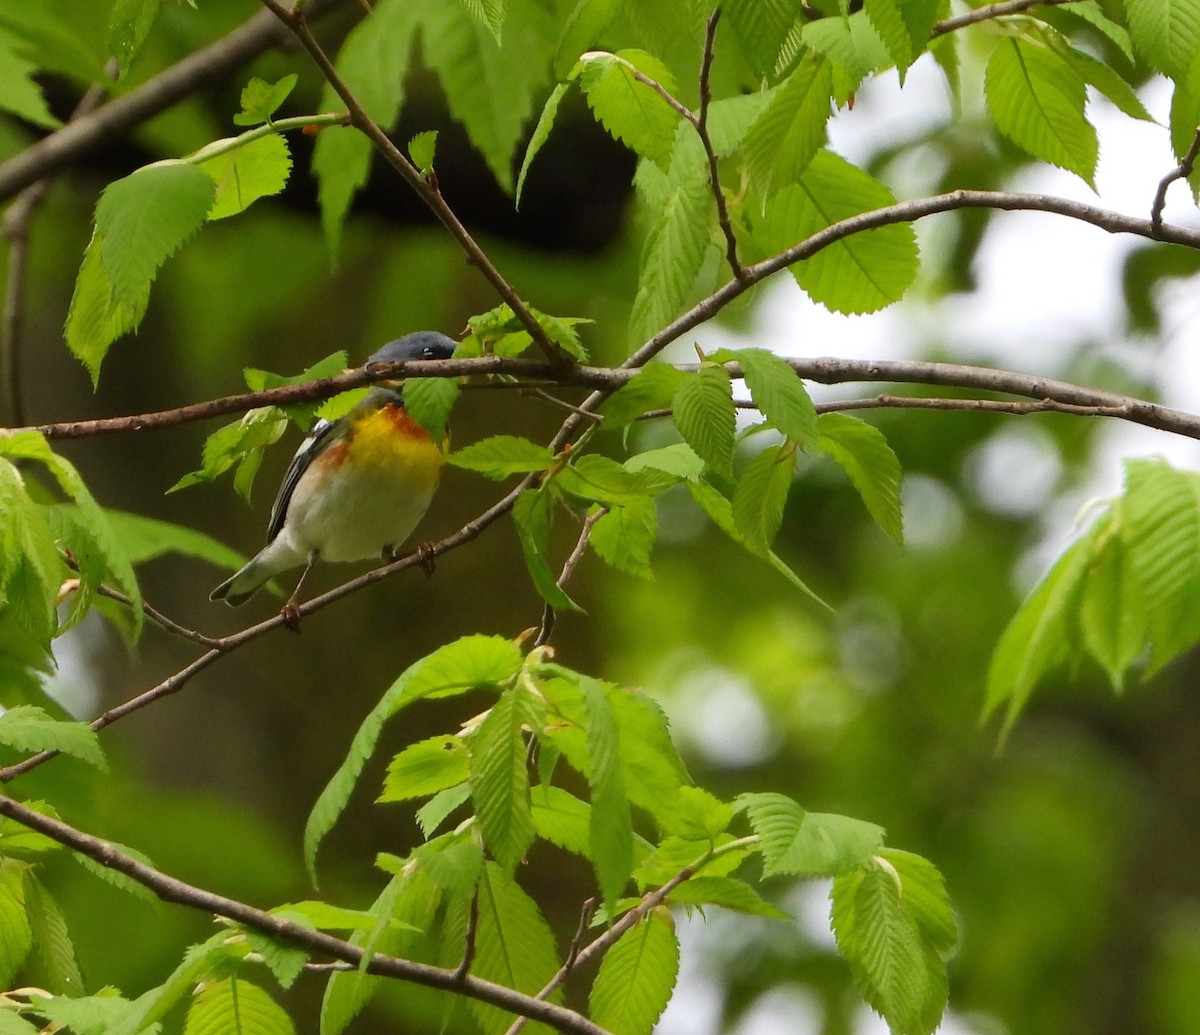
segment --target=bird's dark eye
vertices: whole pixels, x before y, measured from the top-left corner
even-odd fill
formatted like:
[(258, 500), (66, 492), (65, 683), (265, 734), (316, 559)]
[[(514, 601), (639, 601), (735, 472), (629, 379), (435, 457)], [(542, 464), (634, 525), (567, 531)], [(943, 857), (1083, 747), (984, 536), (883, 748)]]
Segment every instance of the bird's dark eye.
[(434, 359), (435, 355), (432, 348), (427, 348), (423, 350), (423, 354), (424, 358), (429, 359)]

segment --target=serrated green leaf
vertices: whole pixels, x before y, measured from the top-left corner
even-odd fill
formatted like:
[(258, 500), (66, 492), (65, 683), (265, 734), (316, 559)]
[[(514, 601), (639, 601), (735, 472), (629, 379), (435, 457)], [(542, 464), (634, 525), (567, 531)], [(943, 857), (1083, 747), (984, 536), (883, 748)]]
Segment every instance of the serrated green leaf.
[(825, 143), (827, 122), (831, 114), (832, 81), (830, 64), (815, 54), (809, 54), (779, 88), (767, 106), (746, 133), (742, 148), (750, 181), (760, 198), (767, 200), (780, 189), (796, 181)]
[(204, 170), (186, 162), (166, 161), (142, 168), (108, 185), (96, 206), (96, 232), (101, 241), (101, 258), (116, 297), (129, 307), (136, 304), (153, 281), (160, 266), (202, 226), (214, 202), (217, 186)]
[[(18, 857), (24, 855), (38, 855), (42, 853), (61, 850), (64, 846), (46, 835), (36, 831), (14, 819), (6, 817), (0, 819), (0, 857)], [(39, 813), (56, 819), (60, 818), (57, 811), (45, 801), (35, 800), (23, 801), (24, 806)]]
[(677, 443), (637, 454), (628, 459), (625, 464), (626, 468), (631, 471), (656, 470), (682, 481), (693, 482), (700, 480), (704, 470), (704, 461), (685, 443)]
[(417, 810), (415, 818), (425, 838), (430, 838), (452, 813), (469, 800), (470, 796), (469, 786), (465, 780), (461, 784), (444, 790), (433, 796), (427, 803)]
[(218, 429), (206, 439), (202, 454), (202, 467), (184, 475), (168, 488), (168, 494), (195, 485), (214, 481), (235, 466), (239, 475), (246, 469), (248, 476), (235, 479), (235, 484), (240, 496), (249, 501), (253, 473), (257, 472), (264, 451), (281, 437), (287, 429), (288, 421), (277, 407), (264, 407), (250, 410), (237, 421)]
[(595, 680), (581, 680), (585, 707), (585, 731), (589, 763), (589, 778), (591, 801), (589, 837), (589, 854), (595, 870), (604, 906), (610, 909), (627, 884), (633, 865), (632, 822), (620, 756), (621, 731), (617, 715), (608, 694), (617, 690)]
[(0, 987), (7, 989), (12, 987), (13, 981), (24, 963), (32, 947), (32, 933), (26, 910), (25, 897), (25, 865), (0, 861)]
[(0, 111), (6, 111), (35, 125), (48, 129), (54, 129), (62, 124), (50, 111), (45, 98), (33, 77), (39, 70), (38, 66), (17, 54), (6, 37), (0, 36)]
[(522, 731), (526, 716), (526, 691), (517, 685), (500, 697), (467, 742), (470, 750), (469, 781), (479, 827), (489, 851), (501, 866), (510, 871), (516, 867), (535, 837), (530, 810), (527, 750)]
[[(399, 113), (415, 34), (420, 22), (421, 7), (402, 0), (376, 0), (369, 15), (350, 31), (337, 56), (337, 72), (367, 113), (384, 128), (392, 128)], [(373, 152), (369, 138), (352, 127), (328, 127), (318, 135), (313, 157), (313, 169), (318, 178), (322, 225), (330, 251), (337, 255), (343, 226), (354, 195), (366, 182)], [(322, 110), (333, 110), (342, 105), (339, 96), (329, 87), (322, 96)]]
[(85, 37), (78, 27), (47, 5), (39, 4), (10, 3), (0, 7), (0, 27), (9, 30), (10, 35), (1, 45), (7, 54), (10, 47), (16, 62), (10, 62), (7, 56), (0, 60), (0, 74), (37, 69), (63, 74), (88, 83), (100, 82), (104, 76), (103, 41)]
[(461, 387), (456, 379), (444, 377), (409, 379), (404, 385), (403, 396), (407, 411), (431, 436), (435, 442), (444, 442), (450, 414), (461, 392)]
[[(102, 1035), (114, 1028), (136, 1008), (134, 1003), (121, 997), (112, 987), (105, 987), (97, 995), (75, 997), (65, 996), (48, 997), (33, 995), (30, 1001), (38, 1016), (55, 1025), (68, 1029), (75, 1035)], [(152, 1035), (157, 1029), (149, 1028), (146, 1035)]]
[(397, 802), (430, 795), (465, 781), (468, 775), (468, 754), (466, 746), (461, 737), (442, 734), (408, 746), (393, 758), (389, 765), (382, 794), (377, 800), (381, 802)]
[(1131, 38), (1128, 30), (1107, 15), (1097, 0), (1080, 0), (1080, 2), (1071, 4), (1068, 10), (1070, 16), (1078, 18), (1097, 30), (1116, 46), (1131, 64), (1134, 60), (1134, 56)]
[(557, 579), (550, 567), (548, 559), (552, 499), (548, 492), (528, 489), (519, 496), (513, 507), (513, 518), (531, 579), (543, 600), (556, 610), (582, 610), (557, 583)]
[(505, 17), (505, 7), (504, 0), (460, 0), (466, 10), (492, 34), (498, 47), (502, 41), (502, 30)]
[(843, 105), (853, 96), (865, 78), (874, 72), (890, 67), (892, 59), (885, 44), (863, 10), (859, 10), (846, 17), (830, 17), (818, 19), (803, 26), (801, 36), (803, 43), (828, 59), (833, 64), (832, 85), (835, 102)]
[(676, 481), (652, 469), (633, 472), (610, 458), (594, 454), (584, 454), (556, 474), (553, 484), (559, 491), (608, 506), (637, 506), (649, 501), (650, 497), (670, 487)]
[(554, 844), (567, 851), (585, 858), (590, 858), (591, 806), (560, 788), (542, 783), (531, 789), (532, 818), (537, 836)]
[(672, 75), (663, 63), (644, 51), (634, 49), (615, 53), (593, 52), (585, 55), (579, 80), (592, 112), (612, 137), (624, 143), (637, 154), (657, 164), (666, 171), (669, 166), (680, 116), (655, 89), (635, 76), (636, 71), (657, 83), (673, 97), (676, 89)]
[(827, 413), (818, 418), (819, 448), (828, 454), (847, 474), (871, 515), (887, 535), (899, 544), (903, 544), (903, 518), (900, 495), (902, 472), (898, 459), (879, 429), (847, 414)]
[(472, 895), (480, 879), (484, 859), (483, 848), (470, 831), (461, 830), (437, 838), (415, 849), (407, 860), (389, 857), (384, 853), (376, 863), (386, 870), (391, 870), (395, 864), (396, 872), (403, 873), (407, 868), (416, 867), (438, 887), (457, 897)]
[[(200, 162), (197, 166), (206, 172), (215, 184), (216, 192), (206, 217), (210, 222), (241, 213), (258, 199), (277, 194), (286, 186), (293, 165), (286, 140), (280, 134), (269, 134)], [(227, 139), (216, 143), (225, 145)]]
[(752, 852), (750, 848), (727, 850), (716, 856), (711, 855), (714, 849), (723, 847), (735, 840), (732, 835), (722, 834), (714, 839), (694, 840), (672, 835), (667, 837), (638, 863), (633, 875), (640, 888), (660, 887), (677, 876), (683, 869), (702, 865), (706, 876), (725, 876), (739, 868)]
[(39, 653), (49, 654), (51, 639), (57, 631), (56, 599), (61, 583), (67, 572), (53, 534), (43, 514), (29, 496), (21, 473), (6, 459), (0, 458), (0, 598), (4, 605), (5, 618), (14, 620), (26, 639), (36, 644)]
[(271, 118), (292, 92), (298, 80), (298, 76), (293, 73), (283, 77), (275, 83), (269, 83), (257, 77), (252, 78), (242, 90), (240, 100), (242, 110), (232, 118), (235, 125), (254, 126), (270, 122)]
[(733, 520), (740, 536), (754, 552), (761, 554), (769, 551), (781, 524), (795, 469), (795, 447), (788, 445), (766, 447), (759, 452), (741, 474), (736, 483), (732, 499)]
[(1099, 537), (1092, 553), (1090, 568), (1084, 579), (1079, 611), (1079, 622), (1084, 644), (1089, 652), (1104, 668), (1113, 687), (1119, 691), (1123, 688), (1125, 673), (1143, 651), (1148, 639), (1147, 616), (1154, 608), (1142, 597), (1142, 589), (1127, 556), (1127, 547), (1118, 534), (1112, 532)]
[(102, 769), (107, 768), (97, 735), (86, 723), (56, 720), (39, 707), (31, 705), (19, 705), (7, 709), (0, 716), (0, 743), (21, 751), (56, 751), (73, 756)]
[(840, 952), (846, 958), (861, 994), (894, 1030), (929, 1035), (940, 1023), (947, 999), (945, 958), (957, 937), (946, 927), (954, 925), (935, 870), (932, 878), (925, 868), (913, 864), (912, 860), (925, 861), (905, 853), (884, 852), (873, 863), (835, 878), (831, 892), (832, 924)]
[(127, 69), (140, 52), (156, 18), (160, 5), (160, 0), (114, 0), (109, 16), (107, 31), (107, 45), (109, 52), (118, 62), (123, 70)]
[[(887, 225), (838, 240), (791, 267), (793, 276), (810, 297), (833, 311), (847, 314), (873, 312), (900, 299), (913, 281), (919, 266), (918, 248), (910, 223)], [(864, 171), (826, 150), (818, 153), (796, 183), (777, 192), (766, 204), (761, 225), (754, 228), (754, 240), (771, 253), (782, 251), (843, 219), (896, 203), (892, 191)]]
[(620, 15), (626, 0), (579, 0), (565, 20), (558, 42), (554, 63), (554, 75), (561, 81), (565, 81), (570, 77), (580, 55), (585, 51), (591, 49), (605, 31)]
[(1000, 41), (989, 60), (985, 77), (985, 90), (989, 111), (999, 131), (1031, 155), (1076, 174), (1093, 188), (1098, 151), (1097, 133), (1084, 116), (1086, 96), (1084, 79), (1072, 65), (1051, 50), (1010, 36)]
[(677, 134), (669, 170), (665, 175), (654, 163), (642, 162), (635, 179), (649, 222), (642, 253), (638, 285), (630, 318), (630, 337), (635, 342), (642, 342), (660, 330), (678, 315), (688, 300), (696, 294), (695, 288), (709, 250), (716, 211), (711, 191), (707, 161), (697, 135), (688, 130)]
[(669, 408), (678, 388), (689, 376), (683, 372), (665, 363), (651, 363), (609, 397), (603, 406), (604, 429), (621, 429), (644, 413), (653, 410)]
[(314, 884), (316, 851), (325, 835), (331, 830), (347, 803), (359, 776), (373, 753), (386, 721), (409, 704), (426, 697), (437, 698), (458, 695), (477, 686), (507, 680), (516, 672), (521, 662), (520, 651), (513, 642), (499, 637), (469, 636), (449, 644), (409, 667), (388, 689), (379, 702), (364, 719), (353, 739), (347, 756), (321, 793), (309, 816), (305, 829), (304, 848), (306, 866)]
[(1200, 49), (1200, 3), (1195, 0), (1138, 0), (1123, 5), (1133, 46), (1155, 69), (1176, 80), (1186, 75), (1195, 55)]
[(472, 144), (480, 151), (500, 186), (509, 194), (513, 189), (512, 155), (534, 110), (535, 99), (548, 77), (553, 35), (547, 13), (536, 7), (524, 7), (521, 18), (509, 21), (500, 44), (490, 30), (459, 4), (424, 5), (420, 14), (424, 28), (422, 44), (425, 61), (439, 75), (452, 116), (463, 125)]
[(834, 876), (862, 865), (882, 847), (884, 829), (875, 824), (840, 815), (808, 812), (783, 794), (769, 793), (741, 794), (737, 800), (738, 807), (746, 811), (752, 827), (761, 841), (765, 876), (784, 874), (811, 876)]
[(127, 301), (119, 295), (102, 259), (103, 237), (95, 231), (85, 251), (70, 303), (65, 328), (66, 342), (71, 352), (84, 363), (91, 376), (93, 385), (97, 384), (100, 365), (110, 346), (118, 337), (136, 328), (144, 315), (149, 302), (150, 284), (146, 283), (137, 297)]
[(435, 129), (416, 134), (410, 140), (408, 144), (409, 157), (422, 176), (428, 176), (433, 169), (435, 160), (438, 133)]
[(769, 76), (775, 69), (780, 51), (799, 15), (796, 5), (788, 0), (726, 0), (721, 7), (723, 16), (727, 18), (743, 54), (753, 71), (760, 76)]
[(553, 463), (555, 455), (552, 449), (519, 436), (497, 435), (475, 442), (448, 455), (446, 461), (453, 466), (475, 471), (495, 480), (501, 480), (513, 474), (543, 471)]
[(0, 1010), (0, 1035), (39, 1035), (40, 1027), (11, 1010)]
[[(148, 904), (157, 905), (159, 899), (148, 887), (122, 872), (105, 865), (82, 852), (72, 851), (72, 857), (81, 867), (100, 880)], [(152, 860), (143, 853), (126, 845), (107, 839), (107, 843), (120, 852), (147, 866), (153, 866)]]
[[(309, 953), (303, 949), (253, 930), (246, 930), (245, 935), (248, 945), (262, 960), (283, 989), (289, 989), (303, 971), (309, 959)], [(289, 920), (304, 926), (310, 926), (306, 917), (298, 913), (290, 913), (274, 910), (275, 915), (283, 915)]]
[(1083, 51), (1064, 44), (1061, 48), (1055, 47), (1068, 61), (1085, 82), (1097, 89), (1121, 111), (1135, 119), (1153, 122), (1154, 120), (1130, 85), (1109, 65)]
[(290, 1018), (264, 990), (245, 980), (234, 977), (207, 984), (200, 989), (190, 1003), (183, 1035), (228, 1035), (232, 1032), (238, 1035), (294, 1035), (295, 1029)]
[(783, 358), (764, 349), (748, 348), (737, 350), (732, 356), (742, 367), (743, 376), (754, 403), (775, 428), (788, 438), (807, 449), (817, 445), (817, 415), (811, 399), (801, 379)]
[(623, 934), (605, 954), (592, 987), (589, 1003), (589, 1018), (602, 1028), (625, 1035), (649, 1035), (669, 1000), (678, 975), (679, 949), (673, 918), (664, 906), (652, 910), (637, 924)]
[(791, 919), (790, 915), (762, 898), (755, 889), (743, 881), (735, 878), (702, 874), (681, 883), (671, 891), (668, 901), (675, 904), (704, 906), (713, 905), (749, 915), (761, 916), (774, 919)]
[[(553, 933), (534, 902), (498, 864), (488, 860), (479, 888), (479, 904), (474, 960), (470, 971), (477, 976), (529, 994), (538, 992), (556, 972), (559, 964)], [(493, 1006), (472, 999), (469, 1005), (473, 1016), (486, 1035), (501, 1035), (512, 1023), (513, 1015)], [(528, 1030), (546, 1031), (542, 1025), (527, 1025)]]
[(238, 553), (212, 537), (188, 527), (136, 514), (105, 508), (105, 514), (115, 537), (122, 544), (130, 564), (137, 565), (171, 553), (206, 561), (231, 569), (239, 568), (245, 559)]
[(926, 48), (930, 40), (930, 35), (939, 10), (940, 0), (865, 0), (864, 8), (867, 15), (883, 40), (900, 74), (900, 79), (903, 84), (905, 71)]
[(615, 569), (643, 578), (653, 578), (653, 573), (650, 564), (650, 556), (657, 534), (657, 511), (652, 500), (644, 499), (639, 502), (611, 508), (597, 519), (592, 528), (590, 544), (598, 556)]
[(665, 828), (669, 833), (695, 840), (714, 839), (726, 831), (735, 814), (734, 806), (722, 801), (708, 791), (698, 787), (687, 786), (679, 788), (674, 808), (670, 816), (666, 817)]
[(525, 182), (531, 165), (548, 138), (553, 126), (559, 106), (569, 87), (569, 83), (561, 82), (556, 84), (547, 99), (528, 143), (516, 183), (514, 203), (516, 208), (520, 207)]
[(698, 372), (681, 383), (672, 401), (674, 423), (687, 444), (718, 473), (728, 476), (732, 475), (732, 463), (736, 417), (730, 376), (720, 364), (704, 363)]

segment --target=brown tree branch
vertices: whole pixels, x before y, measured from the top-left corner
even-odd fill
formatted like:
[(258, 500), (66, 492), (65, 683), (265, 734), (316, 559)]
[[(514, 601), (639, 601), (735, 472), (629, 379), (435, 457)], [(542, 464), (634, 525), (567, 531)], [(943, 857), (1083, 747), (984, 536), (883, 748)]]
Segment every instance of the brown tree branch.
[[(147, 888), (164, 901), (223, 917), (277, 939), (358, 967), (365, 957), (362, 948), (321, 931), (315, 930), (183, 881), (132, 858), (105, 841), (58, 820), (38, 812), (9, 797), (0, 795), (0, 813), (126, 876)], [(578, 1013), (469, 974), (374, 953), (364, 965), (367, 972), (420, 985), (455, 992), (550, 1025), (560, 1031), (580, 1035), (608, 1035), (604, 1030)]]
[(558, 367), (569, 367), (574, 360), (558, 345), (551, 340), (534, 317), (515, 288), (507, 281), (446, 202), (436, 185), (426, 180), (382, 128), (366, 111), (339, 74), (334, 64), (310, 30), (306, 8), (301, 1), (289, 8), (276, 0), (260, 0), (266, 9), (293, 33), (346, 106), (351, 118), (351, 124), (366, 136), (377, 150), (433, 213), (462, 248), (469, 263), (477, 268), (526, 329), (547, 360)]
[(1152, 203), (1150, 221), (1155, 231), (1161, 230), (1163, 213), (1165, 207), (1167, 191), (1174, 181), (1190, 177), (1200, 154), (1200, 128), (1197, 129), (1188, 151), (1178, 166), (1160, 180)]
[(930, 34), (932, 39), (967, 26), (988, 20), (1010, 15), (1017, 14), (1036, 6), (1056, 6), (1079, 2), (1079, 0), (1002, 0), (967, 12), (961, 15), (950, 17), (936, 22)]

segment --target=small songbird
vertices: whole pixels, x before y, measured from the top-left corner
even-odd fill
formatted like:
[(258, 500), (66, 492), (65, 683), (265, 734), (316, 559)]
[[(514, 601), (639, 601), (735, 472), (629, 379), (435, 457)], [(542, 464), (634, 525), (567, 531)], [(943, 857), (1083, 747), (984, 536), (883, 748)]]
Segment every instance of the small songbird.
[[(390, 560), (426, 512), (439, 480), (444, 458), (444, 443), (437, 443), (407, 414), (398, 382), (379, 382), (346, 415), (334, 421), (319, 420), (290, 463), (271, 511), (266, 544), (248, 563), (211, 593), (210, 598), (239, 606), (275, 575), (300, 565), (306, 566), (285, 610), (292, 609), (304, 579), (316, 560), (342, 562), (379, 558)], [(456, 344), (443, 334), (422, 330), (386, 344), (368, 358), (366, 366), (409, 360), (439, 360), (451, 358)]]

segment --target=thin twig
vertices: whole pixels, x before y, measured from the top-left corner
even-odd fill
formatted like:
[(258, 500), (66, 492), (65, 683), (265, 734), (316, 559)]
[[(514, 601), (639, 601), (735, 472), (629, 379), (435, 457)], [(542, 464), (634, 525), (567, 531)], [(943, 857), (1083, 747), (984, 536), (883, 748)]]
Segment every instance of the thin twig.
[(456, 971), (379, 954), (364, 959), (363, 949), (346, 941), (178, 879), (137, 860), (107, 842), (5, 796), (0, 796), (0, 814), (28, 827), (128, 877), (152, 891), (159, 899), (228, 919), (269, 936), (357, 967), (364, 966), (367, 972), (395, 978), (428, 987), (453, 991), (544, 1023), (571, 1035), (608, 1035), (600, 1027), (574, 1011), (471, 975), (459, 975)]
[(304, 6), (299, 2), (290, 8), (275, 0), (259, 0), (271, 13), (292, 31), (349, 111), (353, 126), (365, 135), (377, 150), (440, 221), (464, 251), (469, 262), (479, 270), (524, 326), (548, 361), (560, 367), (569, 367), (573, 362), (568, 353), (551, 340), (532, 314), (517, 291), (504, 277), (454, 213), (435, 185), (429, 182), (394, 143), (381, 126), (371, 117), (339, 74), (334, 64), (310, 30)]
[[(574, 548), (564, 564), (556, 584), (562, 590), (573, 575), (585, 552), (595, 523), (608, 511), (608, 507), (602, 507), (586, 517)], [(555, 611), (548, 602), (543, 609), (543, 614), (538, 633), (534, 641), (534, 647), (544, 646), (549, 640), (555, 623)]]
[(725, 240), (727, 261), (735, 278), (741, 280), (746, 276), (738, 255), (738, 247), (719, 173), (719, 161), (708, 130), (708, 115), (712, 99), (711, 80), (711, 69), (714, 56), (714, 44), (716, 31), (720, 16), (720, 8), (716, 8), (708, 19), (699, 78), (700, 105), (695, 127), (707, 157), (711, 190), (716, 204), (719, 225)]
[(694, 125), (698, 122), (698, 115), (679, 100), (660, 82), (642, 71), (624, 57), (607, 51), (585, 52), (579, 60), (586, 63), (590, 60), (604, 59), (614, 61), (622, 66), (633, 78), (654, 91), (673, 110), (684, 119)]
[(479, 897), (478, 888), (476, 888), (470, 900), (466, 932), (464, 938), (464, 950), (463, 957), (454, 973), (461, 979), (467, 975), (474, 961), (476, 949), (476, 938), (479, 915)]
[[(567, 952), (562, 968), (565, 980), (575, 966), (582, 942), (598, 903), (595, 898), (588, 898), (583, 904), (578, 925)], [(527, 1019), (519, 1016), (506, 1031), (503, 1035), (517, 1035), (526, 1025)]]
[[(221, 646), (221, 640), (183, 626), (171, 619), (143, 600), (141, 609), (151, 621), (166, 631), (188, 640), (210, 648), (217, 648)], [(100, 585), (97, 590), (98, 594), (114, 600), (128, 607), (134, 606), (132, 600), (125, 594), (109, 586)]]
[(1034, 6), (1056, 6), (1080, 2), (1080, 0), (1002, 0), (967, 12), (963, 14), (947, 18), (935, 23), (931, 32), (931, 38), (935, 38), (961, 28), (987, 20), (1020, 13)]
[(1161, 179), (1157, 187), (1151, 210), (1151, 227), (1156, 233), (1162, 226), (1162, 220), (1168, 189), (1174, 181), (1190, 177), (1200, 152), (1200, 128), (1197, 128), (1189, 149), (1181, 162), (1176, 168)]

